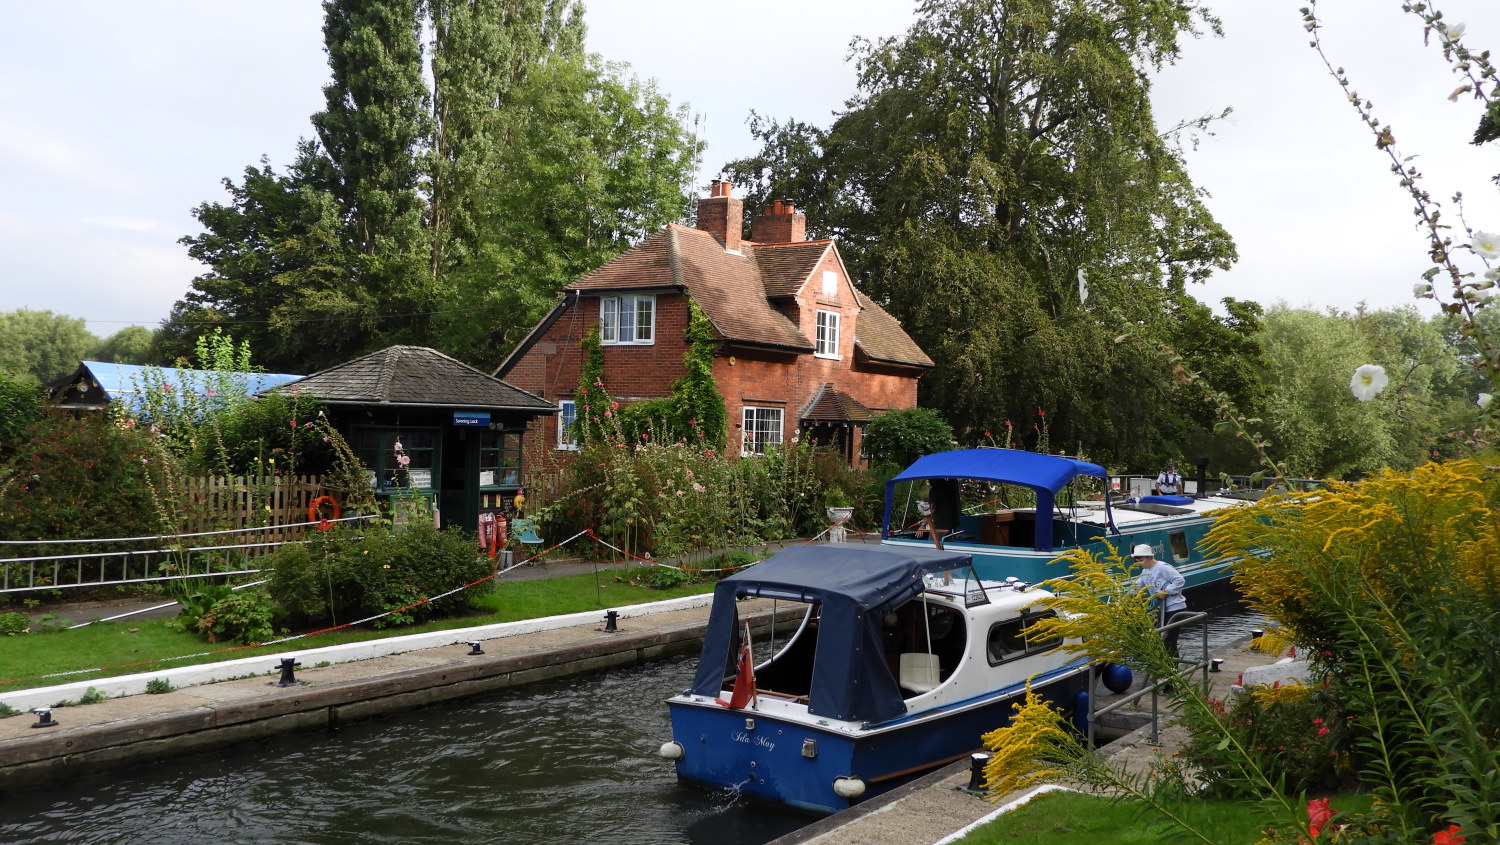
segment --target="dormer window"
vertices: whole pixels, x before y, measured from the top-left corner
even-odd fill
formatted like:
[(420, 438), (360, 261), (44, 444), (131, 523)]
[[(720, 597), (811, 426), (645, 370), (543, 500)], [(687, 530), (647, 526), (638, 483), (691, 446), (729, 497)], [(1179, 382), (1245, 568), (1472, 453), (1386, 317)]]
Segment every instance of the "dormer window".
[(655, 297), (648, 295), (624, 295), (611, 297), (602, 297), (600, 303), (601, 325), (601, 343), (608, 345), (649, 345), (654, 343), (654, 333)]
[(837, 311), (818, 310), (816, 316), (816, 332), (815, 357), (839, 359), (839, 326), (840, 316)]

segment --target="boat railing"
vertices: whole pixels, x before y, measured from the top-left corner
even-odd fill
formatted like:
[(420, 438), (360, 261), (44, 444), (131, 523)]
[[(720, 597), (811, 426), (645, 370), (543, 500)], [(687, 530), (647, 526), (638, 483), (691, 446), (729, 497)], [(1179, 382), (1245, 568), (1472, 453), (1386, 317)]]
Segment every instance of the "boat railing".
[[(1095, 741), (1095, 725), (1098, 718), (1120, 709), (1150, 694), (1151, 700), (1151, 732), (1149, 741), (1152, 746), (1159, 745), (1160, 715), (1160, 695), (1162, 688), (1176, 682), (1182, 684), (1193, 671), (1201, 671), (1203, 684), (1207, 684), (1211, 663), (1209, 658), (1207, 612), (1174, 613), (1171, 621), (1162, 623), (1156, 630), (1163, 634), (1200, 621), (1204, 622), (1201, 634), (1200, 658), (1196, 659), (1177, 657), (1178, 670), (1172, 677), (1157, 679), (1138, 690), (1091, 712), (1088, 721), (1088, 738), (1091, 748)], [(1099, 681), (1099, 663), (1090, 665), (1089, 680), (1090, 701)]]

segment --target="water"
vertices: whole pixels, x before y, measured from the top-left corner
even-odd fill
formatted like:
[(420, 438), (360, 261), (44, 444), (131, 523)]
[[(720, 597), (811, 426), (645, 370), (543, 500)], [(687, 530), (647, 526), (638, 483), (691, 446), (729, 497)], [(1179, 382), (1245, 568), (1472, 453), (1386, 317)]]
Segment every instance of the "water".
[(220, 752), (90, 778), (50, 789), (0, 797), (0, 843), (25, 843), (335, 843), (660, 843), (760, 845), (808, 823), (807, 817), (775, 812), (677, 784), (671, 765), (655, 754), (671, 733), (663, 699), (689, 683), (693, 661), (684, 657), (647, 666), (529, 687), (521, 691), (437, 707), (328, 732), (291, 735)]
[[(611, 845), (760, 845), (805, 825), (809, 819), (677, 784), (671, 765), (655, 755), (671, 732), (664, 699), (689, 684), (693, 659), (679, 658), (639, 667), (527, 687), (519, 691), (429, 708), (329, 732), (289, 735), (228, 750), (83, 779), (59, 787), (0, 796), (0, 844), (49, 843), (120, 845), (149, 842), (178, 845), (212, 842), (341, 845), (345, 843), (607, 843)], [(1242, 608), (1229, 591), (1207, 588), (1190, 595), (1190, 609), (1211, 611), (1210, 644), (1213, 649), (1247, 634), (1263, 618)], [(1199, 632), (1185, 628), (1182, 643), (1199, 643)]]

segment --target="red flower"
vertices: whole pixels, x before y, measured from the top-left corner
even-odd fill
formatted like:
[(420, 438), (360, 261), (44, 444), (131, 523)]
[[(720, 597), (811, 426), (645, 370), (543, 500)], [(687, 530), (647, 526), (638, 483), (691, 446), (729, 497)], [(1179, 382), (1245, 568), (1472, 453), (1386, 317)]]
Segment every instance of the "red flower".
[(1457, 845), (1466, 842), (1466, 838), (1459, 834), (1462, 829), (1460, 825), (1453, 824), (1448, 827), (1446, 831), (1439, 831), (1434, 834), (1433, 841), (1434, 845)]
[(1317, 838), (1321, 830), (1332, 819), (1334, 814), (1329, 805), (1330, 801), (1326, 798), (1308, 800), (1307, 808), (1309, 823), (1309, 831), (1312, 838)]
[(1038, 415), (1042, 417), (1045, 417), (1045, 411), (1043, 410), (1038, 410)]

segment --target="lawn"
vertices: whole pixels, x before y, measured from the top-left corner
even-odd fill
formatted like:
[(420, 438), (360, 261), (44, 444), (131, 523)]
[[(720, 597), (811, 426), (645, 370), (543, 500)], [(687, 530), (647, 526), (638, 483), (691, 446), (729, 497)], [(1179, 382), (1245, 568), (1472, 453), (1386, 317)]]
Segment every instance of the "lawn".
[[(103, 622), (72, 630), (52, 629), (0, 639), (0, 702), (8, 691), (200, 664), (381, 638), (618, 607), (711, 592), (711, 582), (661, 589), (629, 583), (641, 570), (630, 570), (481, 585), (473, 599), (475, 611), (414, 626), (375, 629), (367, 627), (347, 628), (274, 646), (242, 647), (232, 643), (211, 644), (195, 634), (173, 630), (170, 619)], [(65, 672), (75, 673), (60, 677), (41, 677)], [(267, 662), (266, 671), (274, 669), (274, 662)]]
[[(1066, 791), (1047, 793), (979, 827), (957, 841), (964, 845), (1056, 845), (1060, 841), (1117, 845), (1156, 845), (1163, 842), (1199, 842), (1165, 819), (1140, 803)], [(1248, 801), (1194, 799), (1177, 804), (1171, 809), (1217, 845), (1251, 845), (1263, 839), (1272, 817), (1263, 805)], [(1368, 811), (1370, 804), (1368, 796), (1344, 796), (1334, 798), (1335, 807)]]

